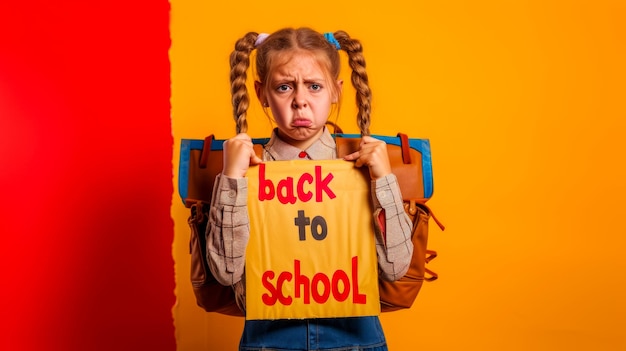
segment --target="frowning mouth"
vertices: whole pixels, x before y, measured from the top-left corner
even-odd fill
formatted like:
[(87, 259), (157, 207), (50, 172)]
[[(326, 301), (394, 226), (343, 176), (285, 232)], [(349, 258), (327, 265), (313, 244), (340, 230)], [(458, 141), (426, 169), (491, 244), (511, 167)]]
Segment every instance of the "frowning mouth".
[(302, 118), (297, 118), (293, 120), (292, 125), (292, 126), (297, 127), (309, 127), (313, 124), (312, 123), (310, 120)]

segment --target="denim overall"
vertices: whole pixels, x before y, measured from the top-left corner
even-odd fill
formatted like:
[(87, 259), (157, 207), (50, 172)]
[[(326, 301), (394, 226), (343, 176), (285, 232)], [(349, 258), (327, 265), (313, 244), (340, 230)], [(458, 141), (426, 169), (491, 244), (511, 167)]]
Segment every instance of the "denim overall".
[(359, 350), (376, 351), (388, 351), (380, 320), (376, 315), (369, 317), (334, 318), (316, 319), (266, 320), (246, 320), (239, 350), (246, 351), (274, 350), (279, 351), (306, 351), (310, 350), (339, 351), (355, 351)]

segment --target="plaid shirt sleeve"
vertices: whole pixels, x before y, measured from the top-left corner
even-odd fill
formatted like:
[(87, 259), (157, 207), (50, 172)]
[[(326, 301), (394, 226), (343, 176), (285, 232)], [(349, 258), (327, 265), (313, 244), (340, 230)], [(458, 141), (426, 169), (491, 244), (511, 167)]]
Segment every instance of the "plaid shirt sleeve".
[(374, 208), (374, 218), (376, 238), (376, 249), (378, 258), (379, 274), (383, 280), (394, 281), (399, 279), (405, 275), (409, 268), (413, 252), (413, 244), (411, 240), (412, 228), (412, 222), (405, 212), (402, 198), (396, 176), (392, 174), (385, 177), (372, 181), (372, 193)]
[(242, 279), (245, 261), (245, 252), (250, 233), (247, 203), (248, 182), (246, 178), (230, 178), (219, 174), (216, 179), (212, 197), (209, 221), (206, 234), (207, 252), (207, 259), (210, 269), (217, 281), (224, 285), (233, 285)]

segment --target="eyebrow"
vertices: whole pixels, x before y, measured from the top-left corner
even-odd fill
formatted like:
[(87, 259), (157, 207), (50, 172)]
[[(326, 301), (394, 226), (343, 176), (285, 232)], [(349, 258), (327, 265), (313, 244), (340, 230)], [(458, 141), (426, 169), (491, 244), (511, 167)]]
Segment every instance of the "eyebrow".
[[(279, 77), (279, 79), (274, 79), (271, 81), (275, 84), (286, 82), (292, 83), (291, 82), (296, 82), (296, 78), (292, 76), (281, 76), (283, 77)], [(326, 79), (322, 77), (307, 77), (309, 78), (304, 78), (303, 81), (305, 83), (325, 83)]]

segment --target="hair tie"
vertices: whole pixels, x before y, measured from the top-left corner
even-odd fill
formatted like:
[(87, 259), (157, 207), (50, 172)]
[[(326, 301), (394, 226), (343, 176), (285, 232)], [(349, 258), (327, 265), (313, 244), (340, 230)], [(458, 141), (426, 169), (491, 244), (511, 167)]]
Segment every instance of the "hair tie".
[(324, 36), (327, 41), (328, 42), (333, 45), (334, 45), (337, 50), (341, 50), (341, 46), (334, 36), (334, 34), (330, 32), (326, 32), (328, 33), (324, 33)]
[(254, 46), (257, 47), (263, 43), (269, 35), (268, 33), (260, 33), (257, 37), (257, 38), (255, 42)]

